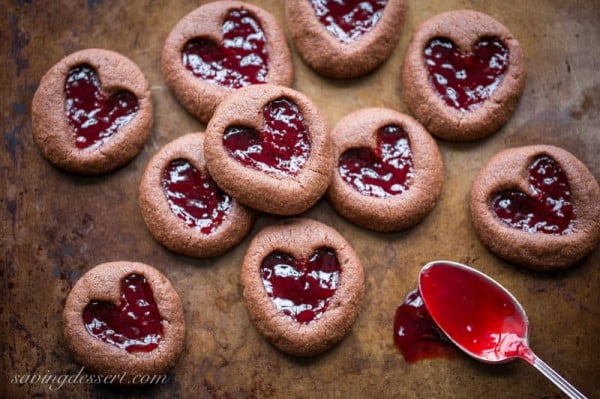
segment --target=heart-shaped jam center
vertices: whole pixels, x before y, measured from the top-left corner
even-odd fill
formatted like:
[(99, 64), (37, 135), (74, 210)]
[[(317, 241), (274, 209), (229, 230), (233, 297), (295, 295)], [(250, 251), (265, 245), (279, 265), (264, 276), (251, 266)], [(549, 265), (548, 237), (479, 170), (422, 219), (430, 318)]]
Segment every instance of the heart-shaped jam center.
[(211, 83), (234, 89), (254, 84), (265, 83), (267, 78), (268, 70), (268, 54), (266, 44), (266, 37), (260, 24), (248, 10), (235, 10), (228, 11), (222, 27), (222, 35), (223, 41), (221, 46), (210, 40), (201, 37), (192, 39), (185, 44), (182, 51), (182, 60), (184, 65), (194, 76)]
[(518, 191), (505, 191), (498, 193), (493, 197), (491, 205), (493, 211), (498, 218), (511, 227), (534, 233), (539, 232), (549, 234), (568, 234), (572, 229), (575, 218), (575, 209), (571, 199), (571, 193), (566, 176), (558, 164), (551, 158), (547, 156), (541, 156), (535, 160), (529, 168), (528, 176), (529, 194)]
[(84, 325), (89, 334), (103, 341), (130, 352), (149, 352), (157, 348), (163, 334), (162, 322), (157, 305), (153, 297), (152, 289), (144, 276), (137, 274), (130, 274), (121, 281), (121, 298), (118, 306), (111, 303), (100, 301), (92, 301), (86, 305), (82, 314)]
[(366, 33), (372, 30), (381, 18), (388, 0), (311, 0), (312, 5), (321, 24), (335, 37), (342, 42), (347, 43), (357, 40)]
[(425, 61), (432, 83), (440, 97), (444, 100), (446, 104), (464, 112), (473, 110), (492, 95), (502, 82), (508, 68), (509, 52), (501, 40), (497, 38), (490, 37), (480, 39), (474, 48), (472, 53), (462, 53), (451, 40), (444, 38), (436, 38), (430, 41), (424, 52)]
[(103, 93), (96, 71), (90, 65), (80, 65), (69, 70), (65, 84), (66, 113), (69, 124), (75, 131), (75, 145), (81, 149), (99, 145), (114, 135), (118, 129), (130, 122), (135, 116), (139, 108), (137, 97), (131, 92), (124, 90), (120, 90), (107, 97)]
[(408, 134), (398, 125), (389, 125), (379, 129), (377, 133), (377, 148), (356, 148), (345, 151), (339, 159), (338, 170), (342, 179), (362, 194), (380, 198), (393, 196), (401, 194), (408, 189), (414, 175), (412, 154)]
[(183, 159), (177, 159), (170, 162), (163, 172), (162, 187), (172, 212), (186, 223), (188, 227), (199, 229), (203, 234), (209, 234), (213, 232), (219, 227), (232, 206), (232, 198), (221, 190), (213, 181), (208, 174), (204, 175), (189, 162)]
[(339, 284), (339, 279), (342, 271), (334, 250), (327, 248), (319, 248), (313, 252), (309, 258), (296, 259), (291, 255), (280, 252), (273, 252), (264, 259), (260, 268), (260, 272), (264, 288), (278, 311), (290, 317), (300, 323), (306, 323), (320, 318), (327, 307)]
[(263, 126), (260, 133), (249, 127), (239, 126), (228, 127), (223, 137), (224, 146), (231, 155), (243, 165), (270, 173), (296, 176), (307, 160), (311, 147), (308, 132), (304, 123), (304, 118), (297, 105), (288, 99), (282, 98), (270, 102), (263, 108)]

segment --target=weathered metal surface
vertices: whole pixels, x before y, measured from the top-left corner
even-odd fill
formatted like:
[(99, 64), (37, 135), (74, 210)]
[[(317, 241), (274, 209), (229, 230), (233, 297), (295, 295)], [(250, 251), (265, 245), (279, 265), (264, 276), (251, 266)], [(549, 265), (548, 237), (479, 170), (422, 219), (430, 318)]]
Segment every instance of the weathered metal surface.
[[(557, 397), (559, 392), (527, 365), (517, 362), (502, 366), (485, 366), (462, 356), (454, 360), (430, 360), (408, 365), (392, 344), (392, 326), (395, 307), (415, 285), (419, 268), (430, 260), (442, 258), (469, 263), (501, 281), (523, 302), (531, 321), (531, 345), (538, 354), (590, 397), (600, 393), (600, 251), (596, 251), (571, 271), (551, 274), (531, 273), (495, 258), (478, 240), (471, 225), (467, 203), (470, 184), (475, 174), (493, 154), (504, 148), (535, 143), (550, 143), (566, 148), (587, 164), (596, 178), (600, 177), (599, 149), (600, 103), (600, 2), (548, 0), (542, 2), (467, 0), (411, 1), (403, 34), (390, 60), (368, 77), (347, 81), (327, 80), (313, 73), (294, 52), (295, 87), (314, 100), (332, 125), (346, 114), (361, 107), (382, 106), (404, 111), (399, 72), (411, 30), (427, 18), (445, 10), (470, 8), (489, 13), (505, 23), (522, 44), (530, 67), (526, 90), (516, 114), (502, 130), (488, 139), (462, 144), (439, 142), (447, 171), (441, 202), (419, 226), (398, 234), (376, 234), (357, 227), (337, 216), (325, 199), (305, 214), (337, 228), (357, 250), (364, 263), (367, 280), (365, 301), (353, 331), (338, 347), (314, 359), (297, 359), (278, 352), (257, 334), (249, 319), (240, 294), (239, 269), (249, 238), (225, 255), (204, 261), (173, 255), (155, 242), (146, 230), (137, 203), (137, 185), (150, 156), (170, 140), (203, 127), (180, 107), (162, 80), (159, 63), (162, 44), (171, 28), (184, 14), (206, 1), (70, 1), (4, 0), (0, 25), (0, 67), (1, 111), (0, 166), (1, 296), (0, 310), (2, 357), (0, 392), (5, 397), (53, 396), (58, 397), (89, 396), (276, 397)], [(82, 273), (100, 262), (135, 259), (155, 266), (169, 277), (184, 301), (188, 332), (185, 351), (166, 384), (139, 389), (67, 384), (56, 392), (41, 384), (16, 385), (9, 382), (16, 374), (76, 373), (80, 366), (74, 362), (63, 340), (61, 314), (67, 293)], [(58, 171), (43, 158), (31, 139), (30, 102), (41, 76), (64, 55), (91, 46), (119, 51), (137, 63), (150, 81), (155, 105), (155, 123), (151, 139), (137, 158), (116, 172), (97, 177), (81, 177)], [(253, 0), (274, 14), (284, 26), (282, 0)], [(279, 218), (261, 215), (250, 236)]]

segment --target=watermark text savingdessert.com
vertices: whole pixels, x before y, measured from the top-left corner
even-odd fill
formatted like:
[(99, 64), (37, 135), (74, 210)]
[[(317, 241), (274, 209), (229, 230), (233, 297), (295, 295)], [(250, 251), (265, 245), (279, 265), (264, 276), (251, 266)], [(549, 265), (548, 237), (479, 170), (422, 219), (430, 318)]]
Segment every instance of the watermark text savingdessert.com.
[(14, 374), (10, 379), (10, 383), (19, 385), (34, 384), (47, 385), (49, 390), (55, 391), (60, 389), (66, 384), (119, 384), (123, 385), (154, 384), (163, 384), (167, 382), (168, 378), (166, 374), (155, 375), (145, 374), (129, 374), (125, 372), (120, 374), (87, 374), (84, 366), (75, 374), (53, 374), (49, 372), (43, 374), (39, 373), (27, 374)]

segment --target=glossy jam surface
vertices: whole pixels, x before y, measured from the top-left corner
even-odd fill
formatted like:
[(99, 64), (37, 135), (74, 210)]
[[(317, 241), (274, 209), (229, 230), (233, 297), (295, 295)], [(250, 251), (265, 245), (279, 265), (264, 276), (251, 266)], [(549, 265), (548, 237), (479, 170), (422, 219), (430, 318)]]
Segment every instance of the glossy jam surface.
[(418, 290), (413, 290), (406, 297), (403, 303), (397, 308), (394, 323), (394, 340), (395, 344), (400, 351), (407, 362), (412, 363), (419, 360), (430, 358), (451, 358), (456, 354), (456, 350), (454, 346), (451, 342), (437, 326), (432, 319), (424, 305), (422, 298)]
[(424, 302), (432, 318), (444, 333), (465, 350), (489, 361), (496, 361), (520, 355), (527, 347), (527, 318), (507, 293), (502, 289), (477, 273), (449, 264), (441, 262), (434, 264), (420, 273), (420, 291)]
[(338, 165), (338, 171), (343, 180), (349, 184), (362, 194), (377, 197), (388, 197), (401, 194), (408, 189), (414, 175), (412, 154), (408, 135), (400, 126), (390, 125), (379, 129), (377, 136), (377, 149), (363, 148), (357, 148), (348, 150), (341, 155)]
[(530, 192), (528, 194), (517, 191), (505, 191), (497, 194), (493, 197), (491, 205), (494, 215), (508, 225), (527, 232), (535, 233), (539, 232), (547, 234), (566, 234), (571, 232), (575, 219), (575, 211), (568, 182), (566, 176), (558, 164), (551, 157), (543, 156), (536, 159), (529, 168), (528, 180)]
[(89, 334), (103, 341), (130, 352), (149, 352), (157, 348), (163, 335), (162, 321), (150, 286), (144, 276), (136, 274), (130, 274), (121, 281), (121, 298), (118, 306), (111, 303), (99, 301), (92, 301), (85, 306), (82, 316), (85, 327)]
[(222, 46), (206, 38), (195, 38), (187, 42), (182, 50), (182, 61), (184, 65), (194, 76), (211, 83), (233, 89), (266, 82), (268, 71), (268, 54), (265, 35), (260, 24), (248, 10), (234, 10), (229, 11), (224, 21), (222, 29)]
[(326, 30), (343, 43), (350, 43), (360, 38), (366, 33), (372, 30), (381, 18), (388, 0), (311, 0), (314, 9), (317, 17)]
[(475, 110), (480, 104), (491, 96), (501, 83), (508, 68), (509, 53), (502, 41), (496, 38), (483, 38), (475, 45), (472, 53), (462, 53), (448, 38), (434, 38), (424, 50), (425, 62), (433, 85), (440, 97), (444, 100), (446, 104), (464, 112)]
[(221, 190), (207, 174), (206, 177), (189, 162), (183, 159), (177, 159), (170, 162), (163, 172), (162, 181), (162, 187), (172, 212), (185, 222), (188, 227), (198, 229), (205, 234), (210, 234), (218, 228), (232, 207), (232, 198)]
[(65, 108), (68, 121), (75, 133), (75, 143), (78, 149), (82, 149), (99, 146), (109, 139), (123, 126), (129, 123), (135, 116), (139, 109), (138, 100), (133, 93), (123, 90), (117, 91), (107, 98), (103, 93), (96, 71), (90, 65), (80, 65), (71, 69), (68, 73), (65, 85)]
[(256, 132), (254, 129), (242, 126), (228, 127), (223, 137), (223, 144), (231, 156), (245, 166), (254, 168), (271, 174), (297, 175), (309, 157), (311, 146), (308, 132), (304, 123), (304, 119), (297, 105), (290, 100), (281, 98), (268, 103), (263, 110), (263, 126), (260, 132)]
[(335, 252), (329, 248), (319, 248), (313, 252), (309, 258), (296, 259), (288, 254), (280, 252), (273, 252), (264, 259), (260, 268), (260, 272), (264, 288), (278, 311), (288, 316), (300, 323), (307, 323), (320, 318), (326, 309), (339, 284), (340, 275), (342, 271)]

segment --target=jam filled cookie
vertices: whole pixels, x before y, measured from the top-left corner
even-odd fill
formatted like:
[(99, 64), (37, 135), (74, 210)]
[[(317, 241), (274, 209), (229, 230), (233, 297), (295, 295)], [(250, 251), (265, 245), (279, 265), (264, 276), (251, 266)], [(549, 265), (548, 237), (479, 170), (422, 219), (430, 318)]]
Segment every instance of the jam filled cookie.
[(474, 226), (482, 241), (495, 254), (512, 262), (537, 270), (547, 270), (563, 268), (573, 265), (592, 251), (600, 241), (600, 188), (594, 177), (584, 164), (567, 151), (553, 146), (536, 145), (505, 150), (494, 156), (476, 177), (471, 190), (471, 210)]
[(364, 278), (362, 266), (357, 255), (344, 238), (335, 230), (318, 222), (306, 219), (298, 219), (285, 222), (279, 225), (265, 228), (252, 241), (243, 260), (241, 278), (244, 299), (250, 315), (257, 329), (266, 339), (283, 352), (299, 356), (311, 356), (325, 351), (341, 340), (348, 333), (356, 319), (364, 289)]
[(408, 107), (420, 122), (433, 134), (446, 140), (463, 141), (485, 137), (496, 131), (506, 123), (513, 113), (523, 92), (526, 78), (526, 67), (523, 53), (519, 44), (505, 26), (489, 16), (475, 11), (462, 10), (443, 13), (428, 20), (418, 27), (411, 40), (405, 58), (402, 77), (404, 97)]
[(127, 374), (163, 374), (174, 365), (184, 346), (185, 332), (185, 323), (181, 300), (167, 278), (157, 270), (145, 264), (133, 262), (111, 262), (96, 266), (81, 277), (68, 295), (63, 314), (65, 326), (65, 335), (68, 346), (78, 361), (94, 372), (105, 375)]
[(334, 158), (337, 162), (332, 181), (328, 191), (328, 196), (334, 207), (338, 212), (356, 224), (373, 230), (385, 232), (401, 230), (413, 226), (425, 217), (435, 205), (442, 189), (444, 172), (442, 158), (435, 141), (423, 127), (411, 117), (388, 109), (374, 108), (356, 111), (342, 119), (333, 130)]
[(155, 154), (148, 164), (140, 185), (139, 200), (145, 223), (152, 234), (157, 240), (172, 251), (189, 256), (200, 257), (214, 256), (222, 253), (241, 241), (253, 225), (255, 212), (239, 203), (219, 188), (213, 181), (205, 167), (203, 142), (205, 136), (201, 133), (193, 133), (179, 138), (168, 144)]
[(151, 97), (146, 79), (138, 67), (129, 59), (115, 52), (99, 49), (86, 49), (72, 54), (64, 58), (51, 68), (42, 79), (33, 99), (32, 108), (32, 123), (34, 139), (46, 158), (56, 166), (75, 173), (88, 174), (102, 173), (115, 169), (132, 159), (141, 149), (149, 136), (153, 118)]
[(298, 214), (311, 207), (326, 191), (333, 168), (330, 139), (325, 121), (313, 103), (301, 93), (285, 87), (270, 85), (256, 85), (238, 90), (226, 98), (218, 107), (206, 130), (205, 153), (208, 171), (222, 189), (244, 204), (261, 211), (282, 215)]
[(217, 106), (232, 90), (251, 85), (267, 83), (290, 86), (293, 79), (291, 57), (285, 36), (272, 15), (259, 7), (237, 1), (217, 1), (203, 5), (186, 15), (172, 30), (165, 43), (162, 55), (162, 67), (165, 80), (181, 104), (191, 113), (203, 122), (208, 122)]
[(286, 18), (293, 41), (304, 60), (320, 74), (333, 78), (352, 78), (366, 74), (382, 64), (390, 55), (398, 41), (403, 22), (405, 9), (404, 0), (286, 0)]

